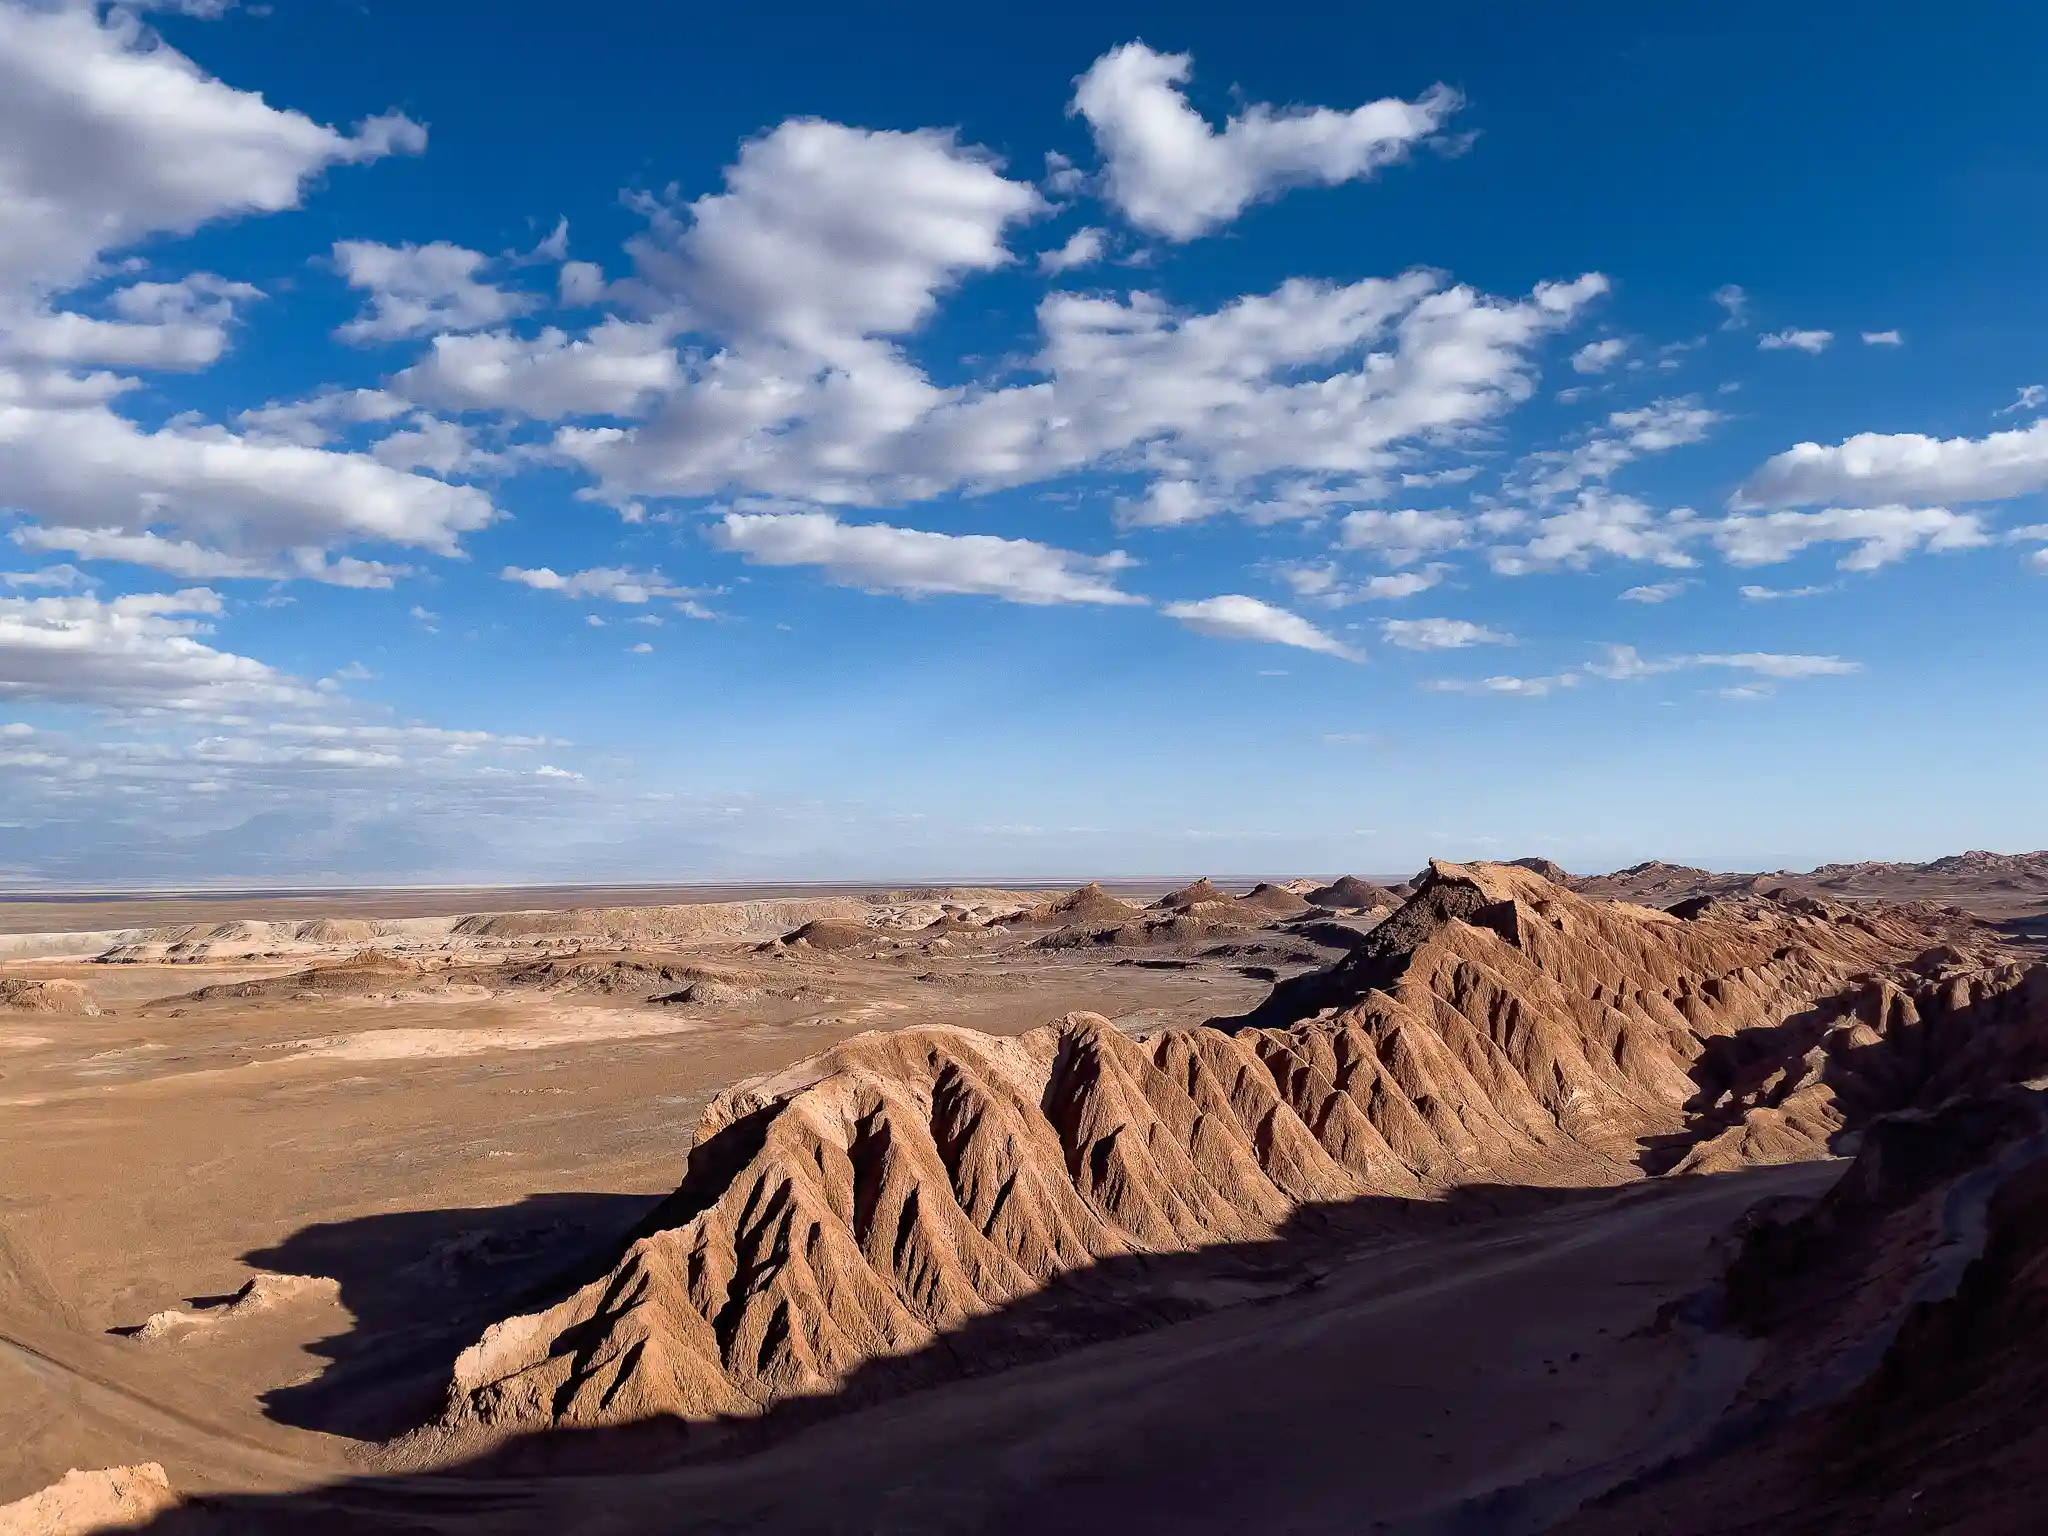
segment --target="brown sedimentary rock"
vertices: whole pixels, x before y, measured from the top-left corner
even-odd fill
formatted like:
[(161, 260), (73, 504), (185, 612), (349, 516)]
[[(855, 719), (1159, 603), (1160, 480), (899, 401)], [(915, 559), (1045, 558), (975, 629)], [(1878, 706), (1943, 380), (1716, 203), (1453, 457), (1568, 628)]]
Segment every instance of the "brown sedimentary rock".
[[(1135, 1037), (1083, 1012), (1010, 1039), (939, 1026), (857, 1036), (784, 1072), (730, 1088), (706, 1109), (683, 1186), (650, 1217), (606, 1274), (546, 1311), (501, 1322), (459, 1358), (442, 1418), (414, 1443), (424, 1457), (534, 1427), (757, 1415), (779, 1400), (840, 1390), (859, 1366), (912, 1353), (1101, 1259), (1268, 1237), (1307, 1206), (1377, 1196), (1424, 1200), (1470, 1182), (1615, 1183), (1664, 1167), (1708, 1168), (1817, 1155), (1844, 1129), (1962, 1082), (2039, 1070), (2048, 1023), (2043, 973), (1995, 962), (1971, 925), (1808, 899), (1707, 901), (1684, 915), (1586, 899), (1518, 866), (1434, 864), (1414, 897), (1333, 967), (1287, 983), (1249, 1017)], [(1199, 922), (1206, 899), (1149, 921)]]

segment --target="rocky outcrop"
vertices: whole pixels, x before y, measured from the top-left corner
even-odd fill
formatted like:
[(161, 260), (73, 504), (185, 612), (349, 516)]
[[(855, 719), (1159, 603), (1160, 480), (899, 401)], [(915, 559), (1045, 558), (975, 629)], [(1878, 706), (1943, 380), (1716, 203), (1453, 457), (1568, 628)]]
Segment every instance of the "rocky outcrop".
[(68, 1471), (61, 1480), (23, 1499), (0, 1506), (0, 1536), (76, 1536), (141, 1528), (178, 1502), (163, 1466), (153, 1462), (116, 1468)]
[(605, 1274), (549, 1309), (498, 1324), (458, 1359), (443, 1416), (411, 1443), (424, 1456), (543, 1426), (753, 1417), (780, 1400), (835, 1391), (866, 1363), (908, 1355), (1101, 1260), (1268, 1237), (1306, 1207), (1378, 1197), (1423, 1200), (1472, 1182), (1607, 1183), (1640, 1176), (1651, 1159), (1687, 1168), (1815, 1155), (1842, 1129), (1977, 1073), (2007, 1074), (2036, 1059), (2044, 1032), (2040, 974), (1979, 962), (1973, 931), (1820, 902), (1747, 899), (1682, 915), (1588, 900), (1515, 866), (1434, 864), (1414, 897), (1329, 970), (1284, 984), (1250, 1017), (1133, 1037), (1084, 1012), (1010, 1039), (939, 1026), (858, 1036), (780, 1074), (731, 1088), (706, 1109), (682, 1187), (650, 1217)]
[(0, 978), (0, 1010), (50, 1015), (93, 1017), (100, 1013), (97, 997), (91, 988), (83, 984), (63, 979), (33, 980)]

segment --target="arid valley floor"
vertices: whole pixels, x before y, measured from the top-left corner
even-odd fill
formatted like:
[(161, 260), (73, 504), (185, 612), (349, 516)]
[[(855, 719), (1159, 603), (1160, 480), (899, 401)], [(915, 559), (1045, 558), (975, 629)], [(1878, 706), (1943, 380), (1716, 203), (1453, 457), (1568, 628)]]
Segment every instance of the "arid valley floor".
[(1586, 880), (1539, 862), (1434, 866), (1406, 880), (1015, 888), (312, 893), (0, 900), (0, 1531), (1089, 1531), (1637, 1532), (2034, 1530), (2048, 1482), (2048, 855), (1971, 856), (1730, 877), (1654, 864)]

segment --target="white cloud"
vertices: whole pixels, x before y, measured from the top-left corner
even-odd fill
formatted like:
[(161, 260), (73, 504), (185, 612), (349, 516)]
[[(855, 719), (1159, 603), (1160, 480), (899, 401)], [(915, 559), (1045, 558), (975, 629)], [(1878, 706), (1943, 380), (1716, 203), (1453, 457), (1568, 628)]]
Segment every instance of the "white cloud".
[(599, 567), (564, 575), (546, 567), (528, 569), (507, 565), (500, 578), (574, 599), (594, 598), (635, 606), (652, 601), (701, 595), (697, 590), (674, 586), (661, 572)]
[(1602, 373), (1623, 357), (1629, 349), (1630, 343), (1626, 338), (1609, 338), (1585, 344), (1571, 355), (1571, 365), (1576, 372), (1589, 375)]
[(1864, 344), (1878, 346), (1899, 346), (1903, 344), (1903, 337), (1897, 329), (1878, 331), (1861, 331), (1861, 339)]
[(71, 591), (94, 585), (93, 579), (72, 565), (61, 564), (30, 571), (14, 572), (0, 572), (0, 583), (16, 590), (27, 588), (45, 588), (63, 591)]
[(441, 241), (420, 245), (392, 246), (370, 241), (351, 240), (334, 243), (333, 256), (347, 284), (368, 294), (368, 308), (335, 332), (342, 339), (359, 343), (387, 342), (437, 332), (476, 331), (530, 311), (538, 301), (532, 296), (501, 289), (478, 279), (490, 259), (481, 253)]
[(573, 415), (634, 415), (682, 382), (682, 371), (665, 326), (624, 321), (612, 316), (576, 339), (552, 325), (530, 339), (502, 331), (481, 334), (436, 336), (422, 359), (391, 379), (391, 388), (410, 398), (462, 411), (513, 411), (547, 421)]
[(1995, 413), (1996, 415), (2015, 414), (2048, 408), (2048, 385), (2030, 384), (2019, 387), (2015, 400)]
[(568, 307), (582, 307), (598, 303), (605, 295), (607, 282), (603, 268), (597, 264), (585, 261), (565, 261), (558, 272), (558, 289), (561, 302)]
[(1738, 329), (1748, 324), (1749, 298), (1744, 288), (1734, 284), (1727, 284), (1718, 289), (1711, 295), (1713, 302), (1723, 310), (1725, 319), (1722, 326), (1723, 330)]
[(422, 150), (426, 135), (398, 114), (366, 121), (352, 138), (209, 77), (176, 50), (154, 39), (129, 14), (80, 4), (51, 6), (0, 5), (0, 242), (0, 293), (46, 295), (69, 289), (91, 274), (101, 252), (127, 247), (154, 233), (184, 234), (218, 218), (295, 208), (308, 179), (331, 166)]
[(1614, 412), (1578, 446), (1568, 450), (1541, 452), (1529, 455), (1520, 468), (1528, 494), (1542, 500), (1566, 494), (1589, 482), (1609, 479), (1617, 470), (1641, 457), (1697, 443), (1724, 417), (1693, 398), (1660, 398), (1647, 406)]
[(1691, 664), (1693, 658), (1682, 656), (1654, 660), (1643, 657), (1635, 646), (1608, 644), (1599, 648), (1602, 654), (1600, 659), (1586, 663), (1580, 669), (1584, 675), (1611, 681), (1631, 681), (1675, 671)]
[[(202, 272), (171, 281), (129, 281), (103, 298), (104, 317), (49, 308), (55, 296), (140, 263), (109, 268), (106, 255), (155, 235), (188, 233), (217, 219), (295, 208), (309, 180), (329, 167), (423, 148), (424, 132), (399, 115), (370, 120), (350, 137), (212, 79), (118, 8), (0, 4), (0, 358), (12, 352), (14, 367), (0, 366), (0, 503), (53, 526), (16, 530), (43, 543), (177, 570), (306, 574), (358, 584), (381, 581), (373, 563), (328, 560), (333, 546), (367, 538), (453, 552), (456, 538), (495, 515), (483, 493), (397, 473), (363, 455), (332, 454), (265, 434), (248, 438), (183, 416), (148, 431), (112, 408), (134, 380), (51, 371), (94, 362), (153, 368), (204, 366), (220, 355), (237, 307), (260, 296), (253, 287)], [(307, 412), (295, 426), (302, 436), (328, 431)]]
[(400, 470), (428, 470), (437, 476), (474, 475), (504, 463), (503, 457), (479, 446), (471, 429), (459, 423), (420, 413), (403, 429), (391, 433), (368, 447), (369, 456), (389, 468)]
[(1012, 259), (1002, 240), (1009, 225), (1039, 213), (1045, 205), (1033, 187), (1005, 179), (987, 154), (960, 145), (949, 133), (868, 131), (813, 119), (793, 119), (743, 145), (737, 163), (726, 172), (727, 191), (697, 199), (681, 215), (657, 208), (654, 229), (631, 247), (642, 281), (653, 293), (682, 302), (694, 326), (728, 338), (785, 345), (816, 359), (842, 359), (853, 342), (912, 331), (931, 315), (939, 295), (968, 273), (996, 269)]
[(1562, 567), (1584, 569), (1595, 555), (1650, 562), (1672, 568), (1689, 569), (1698, 563), (1683, 547), (1698, 531), (1697, 524), (1675, 515), (1661, 517), (1640, 500), (1589, 486), (1569, 506), (1535, 521), (1529, 538), (1523, 544), (1497, 546), (1489, 552), (1489, 561), (1496, 574), (1519, 575)]
[(1634, 586), (1619, 594), (1619, 600), (1648, 605), (1663, 603), (1681, 594), (1690, 584), (1689, 579)]
[(1758, 652), (1689, 654), (1656, 659), (1643, 657), (1633, 646), (1611, 644), (1602, 647), (1603, 657), (1580, 668), (1585, 675), (1611, 681), (1633, 681), (1695, 667), (1716, 667), (1747, 671), (1778, 680), (1791, 680), (1825, 676), (1849, 675), (1862, 671), (1861, 664), (1837, 656)]
[(1127, 555), (1086, 556), (1032, 541), (984, 535), (948, 535), (881, 524), (847, 525), (830, 513), (729, 513), (707, 532), (714, 544), (764, 566), (820, 566), (837, 585), (910, 594), (989, 595), (1020, 604), (1142, 604), (1145, 600), (1116, 588), (1112, 575), (1133, 563)]
[(1894, 503), (2000, 500), (2048, 488), (2048, 418), (2029, 425), (1976, 438), (1937, 439), (1918, 434), (1858, 434), (1833, 447), (1805, 441), (1771, 458), (1738, 490), (1733, 504), (1742, 508), (1802, 505), (1840, 501)]
[(1356, 651), (1296, 614), (1247, 596), (1231, 594), (1200, 600), (1166, 604), (1161, 611), (1194, 631), (1215, 638), (1287, 645), (1354, 661), (1362, 659)]
[(1788, 329), (1759, 336), (1757, 343), (1759, 350), (1797, 350), (1814, 356), (1825, 350), (1834, 339), (1832, 332), (1820, 329)]
[(0, 698), (185, 710), (238, 707), (251, 704), (304, 706), (318, 701), (319, 695), (259, 661), (215, 649), (196, 637), (207, 632), (206, 620), (222, 611), (218, 595), (203, 588), (172, 593), (132, 595), (103, 600), (90, 595), (0, 599)]
[(1042, 252), (1037, 259), (1039, 270), (1048, 274), (1059, 274), (1095, 263), (1103, 257), (1107, 248), (1107, 232), (1099, 228), (1085, 227), (1076, 232), (1058, 248)]
[(1834, 508), (1809, 513), (1778, 511), (1753, 516), (1733, 515), (1712, 526), (1712, 540), (1731, 565), (1752, 566), (1781, 562), (1818, 543), (1849, 543), (1856, 546), (1837, 563), (1842, 570), (1870, 571), (1919, 551), (1938, 552), (1979, 547), (1991, 542), (1978, 516), (1938, 507), (1895, 506)]
[(1403, 649), (1418, 650), (1460, 649), (1479, 644), (1514, 644), (1514, 636), (1463, 620), (1439, 618), (1423, 618), (1410, 620), (1392, 619), (1381, 621), (1382, 634), (1388, 642)]
[(2028, 557), (2028, 563), (2034, 571), (2044, 574), (2048, 574), (2048, 549), (2042, 549), (2034, 552)]
[(1738, 588), (1740, 596), (1749, 601), (1770, 601), (1801, 598), (1828, 593), (1836, 589), (1831, 585), (1811, 585), (1787, 589), (1780, 589), (1757, 585), (1745, 585)]
[(1413, 102), (1390, 97), (1349, 111), (1253, 105), (1218, 132), (1190, 105), (1181, 89), (1192, 71), (1189, 55), (1162, 55), (1141, 43), (1129, 43), (1102, 55), (1077, 82), (1073, 109), (1087, 121), (1105, 163), (1102, 193), (1135, 227), (1182, 242), (1229, 222), (1250, 205), (1295, 186), (1333, 185), (1371, 175), (1435, 134), (1460, 103), (1457, 93), (1439, 84)]
[(204, 20), (219, 19), (238, 4), (238, 0), (118, 0), (122, 4), (136, 11), (162, 11)]
[(1041, 346), (1025, 383), (939, 389), (891, 343), (841, 340), (831, 365), (798, 365), (788, 348), (737, 346), (707, 357), (642, 427), (563, 429), (556, 451), (597, 475), (606, 498), (715, 495), (736, 490), (835, 505), (907, 504), (959, 488), (1019, 485), (1099, 466), (1148, 469), (1159, 480), (1185, 482), (1189, 508), (1198, 511), (1225, 497), (1254, 517), (1291, 516), (1328, 503), (1331, 483), (1376, 476), (1398, 461), (1392, 444), (1480, 423), (1530, 395), (1534, 342), (1569, 323), (1607, 284), (1599, 274), (1537, 287), (1525, 300), (1495, 300), (1415, 272), (1340, 286), (1296, 279), (1205, 314), (1179, 315), (1156, 295), (1101, 296), (1055, 291), (1039, 304)]
[(1282, 566), (1277, 573), (1298, 596), (1328, 607), (1341, 607), (1363, 601), (1396, 600), (1433, 589), (1440, 584), (1451, 567), (1435, 562), (1420, 569), (1372, 576), (1359, 581), (1346, 581), (1334, 563)]
[(13, 363), (41, 363), (66, 368), (99, 364), (163, 370), (196, 370), (211, 365), (225, 352), (237, 305), (263, 298), (260, 289), (200, 272), (174, 282), (135, 282), (114, 291), (105, 302), (117, 318), (97, 318), (71, 311), (32, 310), (10, 317), (0, 306), (0, 358)]
[(1408, 509), (1354, 511), (1345, 516), (1338, 531), (1341, 548), (1372, 551), (1394, 566), (1412, 563), (1431, 553), (1465, 547), (1471, 535), (1471, 521), (1456, 513), (1437, 510)]
[(66, 528), (143, 535), (160, 526), (236, 557), (263, 558), (286, 550), (323, 549), (367, 539), (453, 554), (460, 534), (484, 527), (497, 515), (488, 494), (392, 469), (364, 455), (332, 452), (278, 440), (238, 437), (217, 427), (172, 425), (148, 432), (99, 403), (59, 409), (8, 396), (6, 375), (0, 371), (0, 501)]
[(1579, 680), (1575, 672), (1554, 675), (1530, 677), (1499, 675), (1478, 679), (1441, 679), (1428, 682), (1424, 686), (1431, 691), (1437, 692), (1536, 698), (1576, 686)]
[(1117, 505), (1117, 521), (1128, 527), (1177, 527), (1204, 520), (1224, 509), (1224, 498), (1190, 480), (1160, 479), (1152, 482), (1139, 497), (1120, 499)]
[(259, 560), (238, 556), (147, 531), (132, 533), (115, 530), (24, 525), (11, 530), (10, 538), (22, 548), (70, 553), (84, 559), (117, 561), (156, 569), (184, 579), (307, 579), (341, 587), (387, 589), (411, 568), (350, 557), (333, 558), (316, 548), (304, 547)]
[(338, 439), (351, 427), (388, 422), (407, 413), (411, 408), (407, 400), (383, 390), (333, 388), (294, 402), (273, 402), (263, 407), (243, 411), (234, 419), (251, 439), (274, 440), (310, 447), (323, 446)]
[(1833, 656), (1749, 652), (1733, 654), (1705, 654), (1690, 658), (1693, 664), (1741, 669), (1776, 679), (1798, 679), (1823, 676), (1850, 675), (1862, 671), (1861, 663)]
[(628, 648), (630, 654), (651, 654), (655, 648), (650, 642), (639, 642)]

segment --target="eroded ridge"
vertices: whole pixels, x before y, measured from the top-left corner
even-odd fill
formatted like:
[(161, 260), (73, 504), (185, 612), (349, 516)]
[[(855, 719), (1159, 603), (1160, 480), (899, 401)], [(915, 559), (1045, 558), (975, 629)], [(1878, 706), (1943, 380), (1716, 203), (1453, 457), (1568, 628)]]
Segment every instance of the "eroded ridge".
[[(457, 1360), (443, 1416), (396, 1449), (402, 1459), (439, 1459), (526, 1429), (755, 1416), (782, 1399), (833, 1392), (863, 1363), (910, 1353), (1099, 1260), (1268, 1236), (1304, 1206), (1376, 1195), (1423, 1199), (1474, 1180), (1596, 1185), (1639, 1176), (1652, 1158), (1681, 1168), (1813, 1156), (1860, 1115), (1912, 1102), (1957, 1072), (2003, 1076), (2040, 1057), (2042, 973), (1998, 964), (1966, 919), (1750, 897), (1664, 912), (1586, 900), (1521, 867), (1436, 865), (1410, 900), (1338, 966), (1282, 987), (1249, 1019), (1134, 1037), (1085, 1012), (1007, 1040), (943, 1026), (857, 1036), (785, 1072), (730, 1088), (706, 1109), (684, 1185), (647, 1220), (607, 1273), (548, 1310), (500, 1322)], [(1990, 1032), (1940, 1023), (1965, 1016), (2005, 1021)]]

